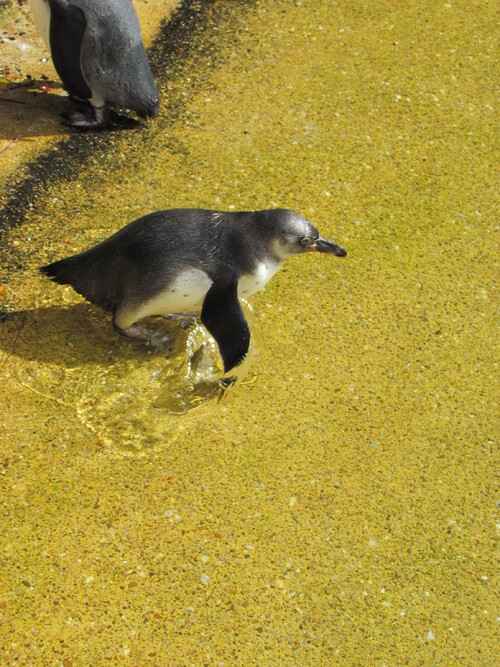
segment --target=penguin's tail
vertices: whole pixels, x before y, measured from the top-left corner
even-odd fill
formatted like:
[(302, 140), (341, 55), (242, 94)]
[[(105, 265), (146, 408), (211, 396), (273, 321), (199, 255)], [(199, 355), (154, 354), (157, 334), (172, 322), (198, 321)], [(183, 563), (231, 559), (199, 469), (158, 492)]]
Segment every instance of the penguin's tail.
[(45, 266), (39, 267), (40, 272), (55, 282), (63, 285), (68, 284), (73, 285), (74, 277), (74, 267), (71, 261), (72, 258), (64, 258), (66, 259), (59, 260)]
[(112, 313), (116, 305), (116, 300), (106, 285), (105, 277), (99, 272), (99, 268), (85, 252), (79, 255), (68, 257), (39, 268), (40, 272), (55, 282), (62, 285), (69, 285), (88, 301)]

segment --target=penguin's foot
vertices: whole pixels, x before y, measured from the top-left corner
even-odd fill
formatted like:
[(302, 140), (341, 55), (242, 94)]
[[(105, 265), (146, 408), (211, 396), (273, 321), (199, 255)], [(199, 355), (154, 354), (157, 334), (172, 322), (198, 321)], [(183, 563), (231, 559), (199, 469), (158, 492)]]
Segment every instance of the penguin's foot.
[(129, 338), (142, 340), (148, 343), (153, 349), (160, 350), (164, 349), (174, 340), (172, 337), (152, 331), (136, 323), (126, 329), (122, 329), (115, 323), (112, 324), (116, 332), (125, 337)]
[(230, 376), (226, 377), (223, 377), (218, 380), (218, 384), (224, 389), (228, 389), (236, 384), (236, 383), (238, 379), (236, 376)]
[(163, 318), (179, 322), (179, 327), (182, 329), (187, 329), (195, 324), (199, 318), (199, 314), (195, 312), (186, 312), (188, 313), (170, 314), (165, 314), (162, 316)]
[(110, 109), (105, 104), (101, 107), (94, 107), (88, 103), (84, 105), (79, 105), (79, 109), (71, 112), (64, 112), (60, 115), (63, 117), (63, 124), (68, 126), (89, 129), (96, 129), (105, 127), (109, 124), (110, 116)]
[(63, 125), (87, 129), (96, 129), (105, 127), (107, 124), (98, 120), (93, 112), (73, 111), (71, 112), (65, 112), (61, 113), (63, 120)]

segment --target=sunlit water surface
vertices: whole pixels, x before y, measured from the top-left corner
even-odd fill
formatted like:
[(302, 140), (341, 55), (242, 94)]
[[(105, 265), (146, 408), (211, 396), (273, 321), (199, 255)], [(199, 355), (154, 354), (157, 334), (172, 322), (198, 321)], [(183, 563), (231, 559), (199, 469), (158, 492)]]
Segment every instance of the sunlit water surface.
[[(10, 233), (2, 281), (4, 313), (0, 329), (3, 429), (3, 522), (1, 614), (8, 632), (1, 648), (8, 664), (39, 665), (341, 665), (496, 665), (495, 463), (497, 434), (497, 244), (498, 201), (495, 175), (494, 2), (262, 2), (201, 4), (203, 20), (184, 40), (193, 50), (167, 61), (159, 49), (154, 56), (163, 96), (160, 119), (138, 129), (70, 139), (67, 162), (86, 142), (89, 158), (70, 172), (62, 166), (29, 208), (24, 224)], [(226, 390), (215, 345), (200, 326), (154, 321), (173, 335), (172, 349), (159, 353), (113, 334), (109, 317), (37, 274), (37, 266), (90, 247), (130, 221), (152, 210), (183, 206), (245, 211), (282, 205), (303, 213), (328, 237), (348, 248), (346, 260), (308, 255), (292, 259), (255, 298), (248, 316), (255, 346), (242, 380)]]

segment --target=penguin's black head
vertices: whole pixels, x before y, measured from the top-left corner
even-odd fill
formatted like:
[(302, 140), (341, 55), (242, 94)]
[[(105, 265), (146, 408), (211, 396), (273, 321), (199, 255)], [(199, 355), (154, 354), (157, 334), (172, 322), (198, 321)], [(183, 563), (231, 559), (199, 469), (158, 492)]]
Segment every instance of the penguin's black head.
[(321, 237), (315, 227), (299, 214), (287, 209), (278, 209), (266, 212), (265, 223), (272, 251), (279, 259), (284, 260), (293, 255), (309, 251), (333, 254), (340, 257), (346, 256), (346, 250), (339, 245)]

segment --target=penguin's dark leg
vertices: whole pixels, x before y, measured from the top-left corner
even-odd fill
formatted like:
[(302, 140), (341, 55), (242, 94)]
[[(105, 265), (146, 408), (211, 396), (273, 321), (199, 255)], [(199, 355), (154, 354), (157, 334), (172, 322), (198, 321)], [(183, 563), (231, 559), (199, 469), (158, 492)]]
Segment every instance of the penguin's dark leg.
[(86, 110), (88, 111), (92, 109), (93, 108), (89, 100), (80, 97), (69, 92), (68, 91), (68, 95), (71, 101), (75, 103), (78, 107), (80, 109)]
[(94, 107), (90, 104), (88, 110), (81, 108), (79, 110), (63, 114), (64, 119), (63, 123), (68, 126), (74, 127), (89, 128), (93, 129), (107, 126), (109, 124), (110, 116), (110, 108), (105, 104), (100, 107)]
[(98, 107), (94, 107), (94, 110), (96, 119), (100, 125), (107, 125), (109, 122), (111, 113), (110, 112), (110, 107), (106, 104), (101, 105), (103, 106)]
[(151, 347), (158, 350), (165, 349), (168, 345), (174, 339), (169, 336), (151, 331), (144, 327), (136, 323), (125, 329), (120, 328), (117, 324), (115, 320), (113, 320), (113, 327), (116, 332), (123, 336), (128, 338), (137, 339), (148, 342)]
[(76, 114), (80, 117), (86, 116), (90, 117), (94, 115), (93, 107), (89, 101), (75, 96), (69, 93), (69, 99), (73, 102), (76, 107), (76, 110), (64, 111), (59, 114), (63, 119), (63, 124), (71, 125), (71, 120)]

